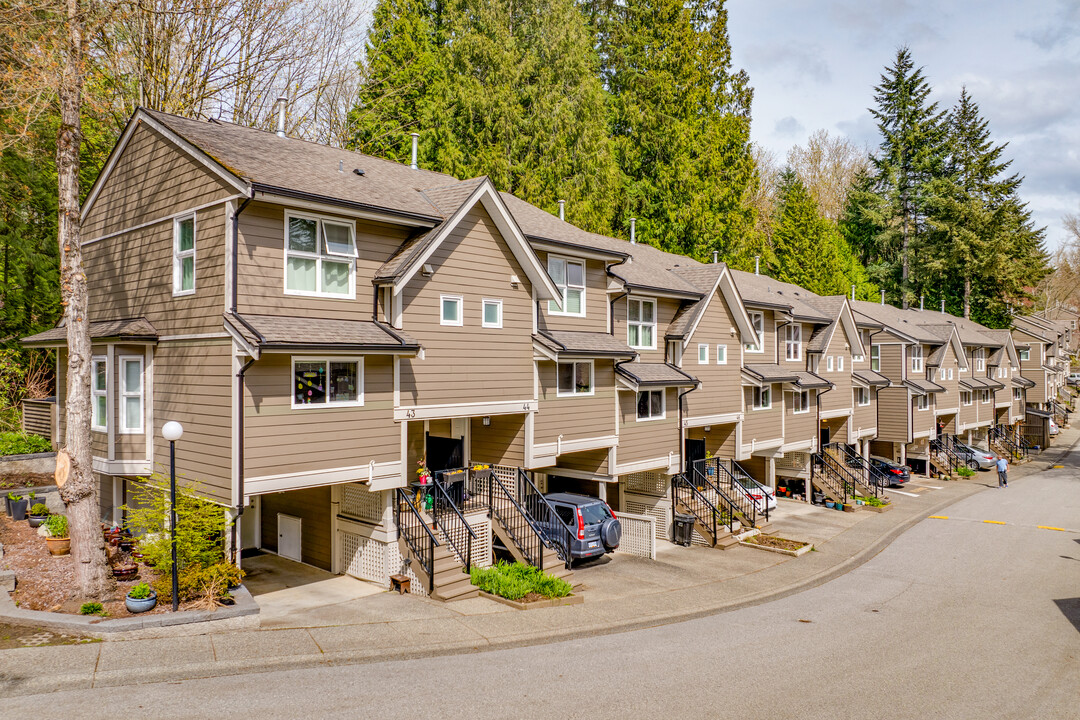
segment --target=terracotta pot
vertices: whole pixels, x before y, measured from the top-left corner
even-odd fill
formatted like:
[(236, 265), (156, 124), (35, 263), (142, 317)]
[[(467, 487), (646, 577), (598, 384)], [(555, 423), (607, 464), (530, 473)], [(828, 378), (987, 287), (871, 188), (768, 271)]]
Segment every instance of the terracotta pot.
[(57, 556), (68, 555), (70, 552), (70, 538), (66, 537), (63, 538), (47, 537), (46, 540), (50, 554)]
[(137, 564), (131, 564), (129, 565), (119, 565), (113, 567), (113, 574), (116, 579), (121, 580), (127, 580), (135, 578), (138, 573), (138, 568)]

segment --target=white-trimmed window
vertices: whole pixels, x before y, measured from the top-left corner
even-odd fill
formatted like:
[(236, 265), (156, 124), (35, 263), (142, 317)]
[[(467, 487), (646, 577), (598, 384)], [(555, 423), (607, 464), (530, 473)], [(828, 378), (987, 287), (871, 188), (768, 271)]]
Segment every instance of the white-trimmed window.
[(837, 370), (841, 372), (844, 370), (844, 356), (837, 356)]
[(665, 407), (664, 390), (647, 390), (638, 392), (637, 399), (637, 421), (663, 419), (665, 416)]
[(709, 344), (698, 344), (698, 364), (708, 364), (709, 360)]
[(1023, 348), (1018, 350), (1018, 356), (1020, 361), (1030, 361), (1030, 348)]
[(826, 370), (831, 373), (834, 369), (834, 356), (826, 356)]
[(947, 376), (946, 379), (951, 380), (954, 378), (954, 368), (947, 368), (943, 373), (944, 376)]
[(972, 396), (971, 392), (967, 391), (962, 391), (960, 394), (961, 404), (965, 406), (970, 406), (972, 403)]
[(314, 357), (294, 356), (292, 360), (292, 408), (355, 406), (364, 405), (363, 386), (363, 358)]
[(981, 389), (980, 392), (980, 399), (982, 404), (986, 404), (990, 403), (991, 397), (989, 389)]
[(855, 388), (856, 402), (857, 406), (861, 406), (864, 407), (870, 405), (870, 389), (859, 387)]
[(93, 406), (92, 407), (92, 430), (107, 431), (108, 407), (108, 365), (107, 358), (103, 356), (95, 356), (92, 361), (92, 376), (91, 381)]
[(342, 298), (355, 298), (355, 262), (357, 257), (354, 228), (351, 223), (319, 217), (286, 213), (285, 263), (285, 294)]
[(792, 414), (801, 414), (809, 412), (810, 403), (809, 402), (809, 391), (806, 390), (802, 391), (796, 391), (792, 393)]
[(756, 338), (756, 344), (744, 344), (745, 351), (749, 353), (764, 353), (764, 314), (759, 311), (748, 311), (748, 316)]
[(771, 386), (765, 386), (761, 387), (753, 387), (752, 409), (757, 410), (764, 410), (771, 409)]
[(870, 347), (870, 369), (875, 372), (880, 372), (880, 364), (881, 346), (875, 344)]
[(927, 395), (920, 395), (916, 397), (916, 408), (920, 411), (924, 411), (928, 409), (929, 405), (929, 399)]
[(586, 266), (584, 261), (576, 260), (549, 255), (547, 265), (549, 274), (562, 293), (562, 310), (553, 301), (549, 301), (548, 310), (551, 314), (582, 317), (586, 316), (585, 303), (585, 274)]
[(119, 429), (121, 434), (141, 434), (143, 430), (143, 399), (144, 395), (143, 380), (143, 356), (121, 356), (119, 360), (120, 368), (120, 412), (121, 420)]
[(975, 369), (977, 372), (981, 372), (985, 371), (985, 350), (981, 348), (974, 351)]
[(910, 354), (911, 360), (911, 371), (915, 373), (923, 372), (923, 351), (921, 345), (912, 345)]
[(482, 327), (487, 328), (503, 328), (503, 303), (501, 299), (482, 299)]
[(802, 359), (801, 325), (795, 324), (785, 326), (785, 358), (790, 361), (798, 361)]
[(628, 344), (631, 348), (640, 349), (656, 349), (656, 301), (649, 299), (638, 299), (630, 298), (627, 305), (628, 311)]
[(1022, 394), (1020, 388), (1013, 388), (1013, 400), (1018, 401), (1022, 399)]
[(463, 300), (462, 296), (452, 295), (440, 295), (440, 325), (451, 326), (463, 326)]
[(174, 220), (174, 281), (173, 296), (191, 295), (195, 293), (195, 266), (196, 256), (195, 216), (193, 213)]
[(561, 397), (589, 395), (594, 395), (593, 376), (593, 361), (577, 361), (573, 362), (559, 362), (557, 366), (558, 380), (557, 395)]
[(722, 344), (718, 344), (716, 347), (716, 364), (720, 365), (727, 364), (726, 345)]

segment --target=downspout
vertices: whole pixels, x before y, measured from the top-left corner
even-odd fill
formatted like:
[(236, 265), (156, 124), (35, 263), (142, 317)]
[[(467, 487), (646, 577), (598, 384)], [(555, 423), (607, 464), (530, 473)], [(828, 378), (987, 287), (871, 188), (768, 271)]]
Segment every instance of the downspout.
[(232, 287), (230, 307), (231, 312), (235, 315), (237, 313), (238, 301), (238, 259), (239, 255), (238, 246), (238, 232), (239, 216), (251, 201), (255, 190), (251, 190), (252, 195), (246, 198), (233, 215), (232, 220)]
[(684, 418), (684, 413), (683, 398), (692, 391), (699, 389), (700, 382), (678, 394), (677, 398), (679, 414), (679, 443), (681, 463), (681, 468), (685, 473), (685, 430), (683, 422)]
[[(614, 306), (617, 301), (628, 296), (629, 292), (625, 292), (610, 299), (609, 304), (609, 334), (614, 336)], [(632, 256), (628, 256), (620, 261), (606, 265), (606, 275), (618, 278), (610, 271), (615, 267), (624, 264), (630, 260)], [(625, 280), (623, 283), (625, 289)]]
[[(244, 374), (250, 365), (256, 361), (252, 357), (237, 373), (237, 379), (239, 404), (237, 412), (238, 446), (237, 451), (238, 473), (238, 503), (235, 509), (237, 520), (243, 515), (245, 508), (243, 488), (244, 476)], [(252, 188), (251, 193), (236, 210), (232, 217), (232, 282), (230, 304), (230, 313), (260, 340), (263, 338), (249, 324), (238, 316), (238, 275), (239, 243), (238, 238), (239, 217), (253, 198), (254, 192)], [(234, 565), (238, 558), (236, 522), (231, 524), (231, 546), (233, 554)]]

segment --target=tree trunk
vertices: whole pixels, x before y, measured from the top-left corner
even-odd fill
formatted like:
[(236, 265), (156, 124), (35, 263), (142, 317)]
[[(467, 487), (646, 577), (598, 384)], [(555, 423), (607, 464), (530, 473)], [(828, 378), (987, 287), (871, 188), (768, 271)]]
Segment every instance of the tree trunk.
[(965, 275), (964, 282), (964, 290), (963, 313), (964, 319), (970, 319), (970, 310), (971, 288), (971, 280), (969, 275)]
[(902, 244), (901, 255), (902, 269), (901, 288), (900, 288), (902, 307), (904, 310), (908, 309), (908, 293), (909, 259), (908, 253), (909, 247), (909, 211), (906, 190), (902, 196), (902, 213), (903, 217), (902, 226)]
[(93, 473), (90, 444), (91, 408), (90, 384), (92, 349), (89, 330), (87, 284), (82, 264), (79, 186), (79, 156), (81, 141), (81, 109), (85, 52), (82, 9), (78, 0), (66, 0), (67, 22), (66, 54), (58, 89), (60, 116), (56, 161), (58, 176), (58, 239), (60, 251), (61, 291), (64, 318), (67, 330), (68, 364), (65, 410), (66, 414), (65, 446), (62, 451), (70, 462), (70, 471), (66, 479), (58, 477), (60, 495), (66, 505), (71, 551), (74, 557), (76, 591), (81, 598), (101, 599), (113, 590), (114, 582), (107, 564), (99, 517), (98, 487)]

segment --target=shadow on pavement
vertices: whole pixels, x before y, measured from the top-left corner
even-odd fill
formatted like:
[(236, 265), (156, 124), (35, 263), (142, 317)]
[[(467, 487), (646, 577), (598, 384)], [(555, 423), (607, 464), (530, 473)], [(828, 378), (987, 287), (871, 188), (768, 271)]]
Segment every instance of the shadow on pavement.
[(1054, 602), (1062, 613), (1070, 622), (1079, 633), (1080, 631), (1080, 597), (1068, 599), (1055, 599)]

